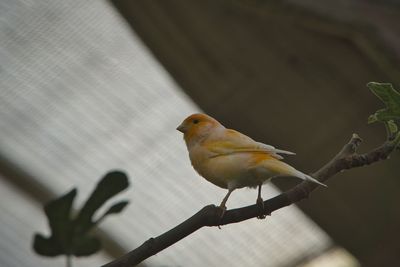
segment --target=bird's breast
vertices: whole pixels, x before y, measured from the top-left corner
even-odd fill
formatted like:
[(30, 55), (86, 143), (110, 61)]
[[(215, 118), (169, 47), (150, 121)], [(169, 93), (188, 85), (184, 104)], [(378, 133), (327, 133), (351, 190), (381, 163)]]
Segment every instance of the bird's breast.
[(203, 151), (194, 151), (190, 156), (191, 162), (195, 170), (203, 177), (210, 182), (222, 188), (235, 187), (255, 186), (260, 183), (251, 167), (254, 165), (254, 159), (249, 155), (245, 153), (235, 153), (227, 155), (217, 155)]

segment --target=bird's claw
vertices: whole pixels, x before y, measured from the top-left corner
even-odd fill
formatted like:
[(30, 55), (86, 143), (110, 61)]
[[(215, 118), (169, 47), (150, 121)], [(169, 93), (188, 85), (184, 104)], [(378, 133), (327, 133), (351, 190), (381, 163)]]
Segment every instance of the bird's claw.
[(258, 197), (256, 203), (260, 210), (260, 214), (256, 217), (259, 219), (265, 219), (266, 217), (266, 215), (264, 213), (264, 202), (262, 198), (260, 197), (259, 199)]

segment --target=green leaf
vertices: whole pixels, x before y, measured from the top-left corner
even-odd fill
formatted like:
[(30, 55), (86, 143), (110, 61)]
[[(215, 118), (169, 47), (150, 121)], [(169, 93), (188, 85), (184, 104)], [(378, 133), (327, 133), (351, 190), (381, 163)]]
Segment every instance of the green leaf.
[(399, 147), (400, 143), (400, 132), (396, 132), (398, 133), (394, 135), (394, 138), (391, 142), (396, 148)]
[(107, 215), (120, 213), (129, 203), (129, 201), (121, 201), (111, 206), (96, 222), (96, 224), (97, 224), (107, 216)]
[(49, 238), (45, 237), (40, 234), (36, 233), (34, 237), (33, 246), (34, 251), (40, 255), (52, 257), (64, 254), (64, 251), (60, 244), (57, 240), (53, 238)]
[(123, 172), (117, 171), (107, 173), (99, 183), (89, 198), (84, 205), (79, 214), (76, 220), (76, 230), (79, 232), (84, 232), (91, 228), (95, 224), (92, 219), (96, 211), (108, 200), (115, 195), (124, 190), (129, 186), (128, 178)]
[(77, 191), (75, 188), (66, 194), (58, 198), (51, 201), (44, 206), (44, 210), (48, 220), (49, 225), (51, 232), (51, 236), (47, 238), (37, 233), (34, 238), (33, 248), (38, 254), (46, 256), (55, 256), (65, 254), (66, 249), (70, 246), (72, 229), (70, 216), (74, 198), (76, 197)]
[(367, 84), (367, 85), (370, 90), (386, 105), (386, 109), (381, 109), (377, 111), (372, 115), (368, 119), (368, 123), (372, 123), (377, 121), (386, 122), (392, 120), (396, 120), (400, 119), (400, 93), (396, 91), (390, 83), (383, 83), (371, 82)]
[(81, 236), (77, 242), (74, 242), (72, 254), (76, 256), (88, 256), (97, 252), (101, 249), (101, 242), (95, 237), (94, 237), (86, 235), (85, 236)]
[[(100, 180), (95, 189), (75, 218), (72, 217), (72, 209), (73, 201), (77, 193), (76, 188), (66, 194), (46, 204), (44, 208), (49, 224), (51, 232), (51, 236), (47, 237), (40, 234), (35, 234), (33, 242), (33, 248), (38, 254), (46, 256), (68, 255), (85, 256), (95, 253), (101, 248), (101, 242), (95, 237), (90, 236), (89, 232), (95, 224), (93, 221), (93, 215), (106, 201), (129, 186), (127, 177), (123, 172), (115, 171), (107, 174)], [(121, 212), (127, 205), (129, 201), (122, 201), (115, 204), (108, 209), (100, 219), (110, 214)]]
[(77, 193), (77, 189), (75, 188), (59, 198), (49, 202), (44, 206), (45, 213), (48, 218), (50, 227), (54, 235), (62, 239), (65, 239), (65, 236), (69, 233), (65, 233), (69, 230), (69, 224), (73, 202), (75, 198)]
[(393, 120), (389, 120), (387, 123), (388, 128), (391, 135), (395, 134), (398, 130), (398, 128), (396, 124)]
[(372, 114), (374, 115), (370, 115), (368, 118), (368, 124), (370, 124), (378, 121), (378, 119), (376, 115), (377, 114)]
[(113, 205), (104, 213), (103, 217), (110, 214), (116, 214), (121, 212), (129, 203), (129, 201), (122, 201)]

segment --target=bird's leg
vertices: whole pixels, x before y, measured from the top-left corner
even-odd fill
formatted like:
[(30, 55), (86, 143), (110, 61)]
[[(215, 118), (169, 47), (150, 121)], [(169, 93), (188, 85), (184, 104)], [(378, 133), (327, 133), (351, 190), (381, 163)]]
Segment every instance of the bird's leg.
[(267, 217), (264, 214), (264, 204), (263, 200), (261, 196), (261, 191), (262, 185), (261, 183), (258, 187), (258, 195), (256, 203), (259, 207), (260, 211), (260, 214), (256, 217), (259, 219), (264, 219)]
[(235, 189), (229, 189), (227, 194), (226, 194), (224, 198), (219, 206), (219, 207), (222, 211), (221, 218), (221, 220), (226, 210), (226, 205), (225, 205), (230, 195), (233, 191)]
[[(222, 220), (223, 217), (227, 208), (226, 209), (226, 205), (225, 205), (230, 195), (233, 191), (235, 189), (228, 189), (228, 193), (227, 193), (219, 206), (219, 207), (221, 210), (220, 220)], [(218, 227), (219, 228), (220, 228), (219, 224)]]

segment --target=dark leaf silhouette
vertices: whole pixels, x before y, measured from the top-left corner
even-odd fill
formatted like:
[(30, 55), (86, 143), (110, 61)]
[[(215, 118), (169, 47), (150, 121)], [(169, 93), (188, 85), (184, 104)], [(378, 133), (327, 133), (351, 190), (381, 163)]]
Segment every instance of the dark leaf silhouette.
[(110, 214), (115, 214), (121, 212), (127, 205), (129, 201), (122, 201), (112, 205), (96, 222), (93, 218), (95, 213), (104, 203), (117, 194), (129, 187), (128, 177), (122, 172), (116, 170), (105, 175), (100, 181), (84, 205), (74, 218), (72, 212), (73, 202), (77, 194), (77, 189), (72, 190), (66, 194), (46, 204), (44, 208), (48, 221), (51, 232), (51, 236), (47, 237), (37, 233), (34, 237), (33, 248), (39, 255), (50, 256), (66, 255), (85, 256), (90, 255), (98, 251), (102, 247), (100, 242), (96, 237), (91, 236), (90, 232), (96, 224), (106, 216)]

